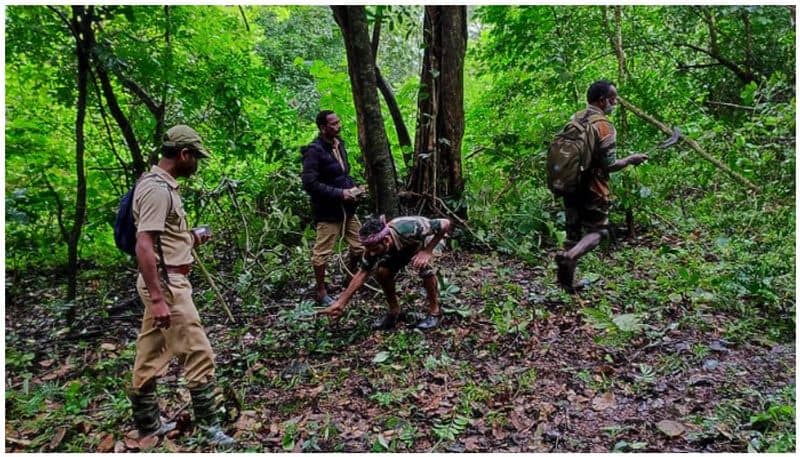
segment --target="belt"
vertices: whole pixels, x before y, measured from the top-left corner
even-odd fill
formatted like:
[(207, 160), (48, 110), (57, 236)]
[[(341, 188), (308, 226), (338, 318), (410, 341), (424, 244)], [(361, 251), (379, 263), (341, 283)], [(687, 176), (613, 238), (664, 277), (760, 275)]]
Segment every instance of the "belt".
[(166, 271), (169, 273), (180, 274), (186, 276), (191, 272), (192, 266), (191, 264), (184, 264), (186, 265), (174, 266), (166, 266)]

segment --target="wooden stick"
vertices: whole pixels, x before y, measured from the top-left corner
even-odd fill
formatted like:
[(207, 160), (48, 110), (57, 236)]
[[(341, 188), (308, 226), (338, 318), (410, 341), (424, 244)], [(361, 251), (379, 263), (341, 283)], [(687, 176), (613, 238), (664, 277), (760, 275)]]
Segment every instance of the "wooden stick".
[(230, 310), (216, 284), (202, 262), (195, 249), (192, 249), (192, 253), (204, 277), (214, 291), (216, 295), (222, 306), (226, 312), (231, 322), (236, 322)]
[[(740, 183), (745, 185), (757, 193), (761, 193), (762, 189), (749, 180), (706, 152), (696, 141), (682, 134), (681, 138), (686, 144), (703, 158), (718, 168), (726, 173)], [(621, 97), (618, 97), (621, 104), (639, 117), (646, 121), (668, 135), (672, 135), (673, 131), (668, 126), (649, 115), (642, 110)]]

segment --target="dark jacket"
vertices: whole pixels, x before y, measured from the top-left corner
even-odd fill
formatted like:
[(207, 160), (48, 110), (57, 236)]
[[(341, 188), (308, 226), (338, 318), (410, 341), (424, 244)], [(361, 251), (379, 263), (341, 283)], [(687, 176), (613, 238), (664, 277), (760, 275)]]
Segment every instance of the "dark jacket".
[(344, 171), (332, 153), (332, 144), (328, 143), (318, 136), (315, 140), (302, 150), (303, 170), (301, 176), (304, 189), (310, 195), (312, 211), (314, 222), (341, 222), (344, 218), (343, 209), (349, 217), (355, 213), (356, 202), (344, 202), (343, 197), (343, 191), (355, 186), (354, 180), (349, 176), (350, 168), (344, 142), (340, 139), (340, 150), (344, 164)]

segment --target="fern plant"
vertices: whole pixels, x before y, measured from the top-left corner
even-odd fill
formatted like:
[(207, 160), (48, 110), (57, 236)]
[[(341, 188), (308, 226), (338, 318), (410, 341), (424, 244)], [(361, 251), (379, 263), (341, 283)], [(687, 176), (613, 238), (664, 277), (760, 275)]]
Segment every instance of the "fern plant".
[(449, 421), (442, 421), (437, 419), (433, 426), (433, 433), (437, 438), (439, 443), (446, 441), (454, 441), (460, 434), (464, 432), (469, 424), (469, 418), (458, 414), (457, 414)]
[(635, 336), (644, 330), (645, 326), (641, 321), (640, 315), (635, 313), (630, 313), (614, 315), (609, 309), (591, 308), (584, 308), (581, 311), (589, 324), (595, 328), (603, 332), (594, 339), (597, 343), (612, 346), (619, 346), (626, 343)]

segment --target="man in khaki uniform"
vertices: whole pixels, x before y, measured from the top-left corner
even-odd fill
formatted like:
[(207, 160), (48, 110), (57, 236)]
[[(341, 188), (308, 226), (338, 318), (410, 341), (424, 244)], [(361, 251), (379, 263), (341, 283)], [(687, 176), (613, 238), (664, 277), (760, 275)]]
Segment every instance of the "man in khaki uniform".
[(222, 431), (213, 399), (214, 381), (214, 355), (192, 299), (192, 287), (188, 278), (193, 263), (192, 248), (208, 241), (210, 234), (207, 230), (189, 230), (176, 178), (188, 178), (197, 171), (199, 159), (211, 157), (197, 132), (188, 126), (178, 125), (165, 132), (161, 161), (139, 179), (134, 192), (132, 212), (137, 229), (136, 253), (139, 269), (137, 289), (145, 308), (141, 328), (137, 338), (132, 387), (129, 395), (132, 405), (135, 424), (142, 435), (156, 434), (163, 435), (176, 427), (174, 423), (162, 424), (156, 396), (156, 378), (164, 374), (171, 358), (177, 355), (184, 366), (187, 385), (190, 390), (196, 422), (206, 434), (211, 445), (231, 446), (236, 442)]

